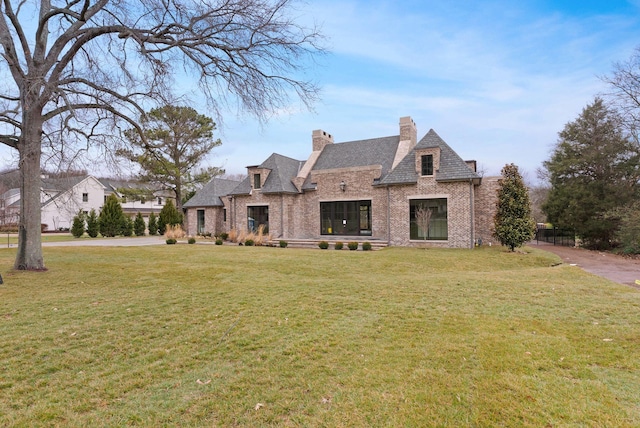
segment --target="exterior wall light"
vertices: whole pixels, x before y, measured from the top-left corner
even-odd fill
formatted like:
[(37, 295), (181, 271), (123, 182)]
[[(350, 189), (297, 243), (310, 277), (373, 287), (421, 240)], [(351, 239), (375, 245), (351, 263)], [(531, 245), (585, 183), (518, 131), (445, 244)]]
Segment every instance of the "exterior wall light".
[(346, 184), (343, 179), (340, 183), (340, 189), (344, 192), (345, 192), (346, 186)]

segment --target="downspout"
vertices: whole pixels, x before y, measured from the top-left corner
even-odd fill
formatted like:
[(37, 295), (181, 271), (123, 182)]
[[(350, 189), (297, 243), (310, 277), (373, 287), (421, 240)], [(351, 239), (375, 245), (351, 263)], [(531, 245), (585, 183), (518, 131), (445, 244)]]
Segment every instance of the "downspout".
[(390, 200), (390, 189), (388, 185), (387, 188), (387, 238), (387, 245), (391, 246), (391, 229), (390, 231), (391, 224), (390, 213), (391, 215)]
[(470, 179), (470, 217), (471, 221), (470, 226), (471, 233), (470, 242), (470, 248), (472, 249), (474, 248), (475, 238), (474, 240), (475, 232), (475, 223), (474, 196), (473, 179)]
[(284, 194), (281, 194), (281, 200), (280, 219), (280, 238), (283, 238), (284, 236)]

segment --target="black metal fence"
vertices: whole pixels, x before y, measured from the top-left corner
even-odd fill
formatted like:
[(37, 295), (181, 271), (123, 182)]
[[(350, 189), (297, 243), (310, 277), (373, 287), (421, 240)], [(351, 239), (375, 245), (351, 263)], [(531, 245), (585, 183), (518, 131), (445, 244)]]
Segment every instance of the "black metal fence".
[(550, 229), (541, 228), (536, 231), (536, 242), (545, 242), (550, 243), (554, 245), (567, 246), (575, 246), (575, 233), (573, 230), (565, 229), (554, 228)]

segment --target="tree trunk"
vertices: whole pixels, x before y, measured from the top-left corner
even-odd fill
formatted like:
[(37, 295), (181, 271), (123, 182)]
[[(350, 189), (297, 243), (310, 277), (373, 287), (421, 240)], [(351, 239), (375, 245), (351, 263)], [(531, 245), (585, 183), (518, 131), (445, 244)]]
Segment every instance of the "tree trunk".
[(18, 248), (14, 268), (20, 270), (45, 270), (42, 252), (41, 227), (41, 173), (40, 169), (41, 161), (41, 148), (42, 120), (40, 115), (26, 113), (24, 117), (22, 133), (19, 145), (19, 165), (21, 182), (20, 207), (20, 214), (18, 234)]

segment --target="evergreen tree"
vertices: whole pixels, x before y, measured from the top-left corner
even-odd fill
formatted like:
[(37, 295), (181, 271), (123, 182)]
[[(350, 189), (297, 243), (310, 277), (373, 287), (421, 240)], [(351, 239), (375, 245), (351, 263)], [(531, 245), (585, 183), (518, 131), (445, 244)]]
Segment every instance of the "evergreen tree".
[(149, 233), (149, 235), (153, 236), (157, 235), (158, 231), (158, 227), (157, 216), (152, 212), (149, 217), (148, 227)]
[(158, 230), (161, 235), (165, 233), (167, 226), (171, 226), (175, 225), (182, 224), (183, 218), (182, 214), (178, 211), (171, 199), (167, 199), (165, 206), (162, 209), (159, 215), (158, 224)]
[(197, 167), (213, 149), (221, 144), (220, 140), (214, 138), (215, 124), (212, 119), (199, 113), (191, 107), (167, 105), (151, 110), (137, 121), (144, 132), (144, 139), (137, 128), (124, 132), (129, 144), (124, 148), (115, 152), (140, 166), (140, 178), (142, 182), (160, 184), (163, 189), (170, 190), (174, 193), (176, 205), (180, 213), (186, 196), (198, 186), (225, 171), (217, 167), (199, 168)]
[(131, 218), (130, 216), (124, 216), (122, 224), (122, 235), (128, 237), (133, 235), (134, 229), (134, 222)]
[(535, 223), (531, 216), (531, 209), (528, 191), (520, 174), (517, 166), (513, 164), (508, 164), (501, 171), (502, 177), (499, 181), (498, 196), (496, 203), (497, 211), (494, 218), (494, 225), (495, 229), (494, 236), (499, 240), (502, 245), (509, 247), (511, 251), (534, 238), (535, 230)]
[(84, 234), (85, 230), (85, 216), (81, 209), (75, 217), (74, 215), (71, 231), (72, 235), (76, 238), (80, 238)]
[(136, 236), (144, 236), (146, 227), (142, 214), (138, 212), (135, 218), (134, 223), (134, 231)]
[(95, 209), (91, 209), (87, 217), (86, 224), (87, 222), (87, 234), (92, 238), (96, 238), (98, 235), (100, 226), (99, 225), (99, 220)]
[(117, 196), (113, 193), (108, 196), (100, 213), (99, 219), (100, 227), (100, 232), (103, 237), (112, 237), (121, 234), (124, 221), (124, 216), (122, 208)]
[(583, 109), (582, 113), (575, 121), (568, 123), (559, 135), (560, 139), (550, 159), (543, 164), (551, 183), (551, 190), (543, 208), (550, 222), (559, 227), (573, 229), (587, 247), (596, 248), (608, 248), (614, 240), (619, 224), (619, 217), (606, 214), (620, 207), (628, 206), (637, 196), (640, 173), (640, 156), (639, 147), (626, 137), (622, 119), (618, 113), (606, 106), (601, 99), (596, 98), (594, 102)]

